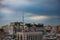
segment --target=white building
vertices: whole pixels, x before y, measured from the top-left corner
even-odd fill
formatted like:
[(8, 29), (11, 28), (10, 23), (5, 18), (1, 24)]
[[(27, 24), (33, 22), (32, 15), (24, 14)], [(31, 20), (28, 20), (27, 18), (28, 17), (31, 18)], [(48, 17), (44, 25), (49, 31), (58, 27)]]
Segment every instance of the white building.
[(13, 26), (8, 26), (9, 32), (9, 34), (13, 34)]
[(16, 40), (42, 40), (43, 36), (42, 32), (18, 32), (16, 35)]

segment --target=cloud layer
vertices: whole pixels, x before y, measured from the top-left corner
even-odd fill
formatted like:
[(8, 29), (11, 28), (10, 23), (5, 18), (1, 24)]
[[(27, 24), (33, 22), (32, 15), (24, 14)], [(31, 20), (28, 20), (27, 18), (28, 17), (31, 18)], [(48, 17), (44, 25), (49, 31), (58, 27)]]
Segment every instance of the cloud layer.
[[(51, 24), (52, 25), (56, 25), (60, 24), (59, 22), (60, 18), (59, 14), (60, 16), (60, 12), (59, 5), (60, 7), (59, 2), (58, 0), (3, 0), (1, 1), (0, 12), (0, 25), (8, 24), (9, 23), (15, 21), (22, 21), (22, 18), (23, 14), (21, 13), (24, 13), (25, 22), (28, 22), (33, 23), (31, 22), (40, 23), (44, 23), (46, 25)], [(51, 20), (51, 21), (50, 22), (50, 20)], [(54, 20), (54, 21), (53, 22), (53, 20)]]

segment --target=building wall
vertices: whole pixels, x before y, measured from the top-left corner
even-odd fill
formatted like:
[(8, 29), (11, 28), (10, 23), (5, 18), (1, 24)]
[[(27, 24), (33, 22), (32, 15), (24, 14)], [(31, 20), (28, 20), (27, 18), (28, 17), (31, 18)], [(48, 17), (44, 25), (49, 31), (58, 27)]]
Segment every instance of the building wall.
[(60, 26), (56, 26), (56, 32), (60, 34)]
[(4, 29), (0, 29), (0, 40), (3, 40), (4, 38)]
[(38, 32), (20, 32), (16, 34), (17, 38), (16, 36), (17, 40), (42, 40), (42, 35), (43, 37), (42, 33)]

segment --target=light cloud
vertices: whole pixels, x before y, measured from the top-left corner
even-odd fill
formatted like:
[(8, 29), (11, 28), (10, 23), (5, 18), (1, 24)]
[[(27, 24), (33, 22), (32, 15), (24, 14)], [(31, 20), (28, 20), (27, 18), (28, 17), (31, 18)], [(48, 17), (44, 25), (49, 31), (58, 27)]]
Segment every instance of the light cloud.
[(48, 16), (51, 18), (60, 18), (60, 16)]
[(34, 3), (28, 0), (3, 0), (2, 3), (3, 5), (7, 5), (16, 6), (23, 6), (26, 5), (24, 6), (32, 5)]
[(37, 16), (32, 16), (25, 18), (31, 20), (37, 20), (35, 21), (41, 20), (39, 21), (47, 20), (53, 18), (60, 18), (60, 16), (43, 16), (45, 15), (41, 16), (35, 15)]
[(33, 17), (28, 17), (28, 19), (33, 20), (44, 20), (49, 18), (46, 16), (31, 16)]
[(6, 8), (2, 8), (0, 9), (1, 11), (0, 12), (4, 14), (10, 14), (15, 13), (10, 9)]

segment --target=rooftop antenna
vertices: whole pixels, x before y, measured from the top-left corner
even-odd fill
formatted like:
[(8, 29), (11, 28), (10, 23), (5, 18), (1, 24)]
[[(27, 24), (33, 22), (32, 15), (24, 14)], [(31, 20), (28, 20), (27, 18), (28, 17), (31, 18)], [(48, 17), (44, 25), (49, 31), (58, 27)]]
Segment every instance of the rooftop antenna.
[(24, 18), (24, 8), (22, 12), (22, 16), (23, 28), (23, 32), (24, 30), (24, 25), (25, 27)]
[(24, 24), (24, 9), (22, 15), (23, 15), (22, 18)]

